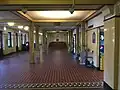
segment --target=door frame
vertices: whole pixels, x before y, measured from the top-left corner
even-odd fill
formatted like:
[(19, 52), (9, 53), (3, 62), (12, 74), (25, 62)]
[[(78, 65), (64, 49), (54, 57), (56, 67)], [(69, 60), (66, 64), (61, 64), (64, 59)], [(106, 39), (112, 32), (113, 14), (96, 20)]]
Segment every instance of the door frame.
[(0, 54), (0, 58), (3, 57), (3, 33), (4, 32), (0, 31), (1, 36), (0, 39), (1, 44), (0, 47), (1, 47), (0, 52), (1, 50)]
[(19, 50), (18, 45), (18, 33), (16, 33), (16, 52), (20, 51)]

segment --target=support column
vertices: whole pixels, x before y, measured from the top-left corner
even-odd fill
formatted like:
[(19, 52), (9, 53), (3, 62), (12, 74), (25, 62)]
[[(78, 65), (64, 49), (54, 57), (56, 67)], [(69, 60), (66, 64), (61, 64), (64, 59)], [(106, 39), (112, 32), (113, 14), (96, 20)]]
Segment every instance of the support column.
[(35, 63), (34, 58), (34, 32), (33, 34), (34, 30), (34, 23), (32, 21), (30, 25), (29, 36), (29, 54), (30, 58), (28, 59), (30, 59), (29, 63), (32, 64), (33, 64)]
[(80, 50), (79, 45), (79, 26), (77, 26), (76, 31), (76, 55), (77, 55), (76, 59), (78, 60), (80, 55), (78, 54), (80, 54), (79, 50), (80, 52), (79, 48)]
[(39, 26), (36, 26), (36, 51), (40, 50), (39, 49)]
[(47, 31), (43, 30), (43, 51), (45, 52), (47, 47), (46, 42), (46, 32)]
[(118, 1), (119, 2), (115, 4), (117, 5), (111, 6), (107, 6), (106, 4), (106, 6), (102, 11), (103, 16), (104, 14), (104, 20), (105, 18), (104, 23), (104, 79), (105, 85), (109, 86), (108, 85), (112, 88), (110, 89), (116, 90), (120, 90), (120, 30), (119, 32), (120, 28), (120, 17), (119, 8), (120, 2)]
[(85, 49), (85, 23), (83, 21), (81, 24), (81, 39), (82, 37), (81, 41), (82, 39), (81, 46), (81, 51), (84, 51)]
[(71, 49), (70, 44), (71, 41), (70, 40), (71, 35), (70, 37), (70, 31), (68, 31), (68, 38), (69, 36), (68, 41), (68, 50), (70, 53), (70, 47)]
[(71, 43), (70, 44), (70, 49), (71, 53), (73, 50), (73, 30), (71, 30), (70, 35), (71, 36), (70, 39)]
[(120, 34), (119, 29), (120, 31), (120, 24), (119, 26), (120, 21), (120, 17), (114, 17), (110, 19), (105, 21), (104, 24), (105, 31), (104, 34), (104, 80), (111, 88), (115, 90), (119, 90), (120, 89), (120, 85), (117, 83), (120, 83), (120, 78), (119, 76), (120, 68), (119, 64), (120, 60), (119, 62), (120, 58)]
[(69, 31), (69, 52), (71, 52), (71, 31)]

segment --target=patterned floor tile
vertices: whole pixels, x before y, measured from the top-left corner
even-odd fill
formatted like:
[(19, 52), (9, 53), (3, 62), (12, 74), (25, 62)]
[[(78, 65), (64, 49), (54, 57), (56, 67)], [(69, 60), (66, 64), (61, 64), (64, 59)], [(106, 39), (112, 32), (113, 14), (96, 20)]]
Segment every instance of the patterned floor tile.
[[(61, 45), (57, 45), (57, 47), (56, 47), (53, 45), (51, 45), (51, 47), (48, 52), (48, 53), (43, 55), (44, 57), (42, 62), (39, 62), (42, 60), (35, 61), (38, 63), (34, 64), (29, 64), (29, 56), (28, 52), (23, 52), (18, 54), (14, 54), (12, 57), (3, 59), (4, 60), (0, 61), (0, 88), (4, 89), (7, 88), (75, 88), (73, 87), (80, 88), (86, 88), (84, 87), (91, 88), (100, 88), (104, 85), (102, 84), (103, 76), (103, 72), (99, 71), (97, 71), (96, 69), (88, 68), (84, 67), (86, 66), (78, 65), (75, 60), (72, 59), (72, 57), (67, 51), (66, 47), (65, 47)], [(59, 48), (60, 46), (60, 50)]]

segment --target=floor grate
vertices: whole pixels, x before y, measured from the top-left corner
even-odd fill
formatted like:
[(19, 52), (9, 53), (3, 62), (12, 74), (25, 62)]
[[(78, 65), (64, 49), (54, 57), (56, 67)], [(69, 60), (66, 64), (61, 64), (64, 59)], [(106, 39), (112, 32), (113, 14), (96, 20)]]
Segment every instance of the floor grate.
[(38, 83), (26, 84), (2, 84), (0, 85), (0, 89), (14, 89), (12, 88), (17, 89), (20, 88), (18, 89), (24, 88), (22, 89), (34, 88), (49, 89), (58, 88), (56, 89), (61, 88), (103, 88), (103, 82), (80, 82), (76, 83), (51, 83), (53, 84), (47, 83), (40, 83), (42, 84)]

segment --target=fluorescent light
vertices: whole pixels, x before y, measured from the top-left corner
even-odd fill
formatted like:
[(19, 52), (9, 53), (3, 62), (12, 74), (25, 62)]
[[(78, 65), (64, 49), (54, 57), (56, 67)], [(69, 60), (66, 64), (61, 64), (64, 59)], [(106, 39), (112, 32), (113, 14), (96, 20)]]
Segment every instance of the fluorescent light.
[(15, 23), (13, 22), (8, 22), (7, 24), (10, 26), (14, 26)]
[(29, 30), (29, 28), (30, 27), (26, 26), (25, 25), (24, 30), (28, 31), (26, 30)]
[(107, 31), (107, 29), (104, 29), (104, 31)]
[(39, 33), (39, 35), (44, 35), (41, 33)]
[(34, 32), (35, 33), (36, 33), (35, 29)]
[(115, 40), (116, 39), (112, 39), (113, 43)]
[[(61, 19), (65, 18), (69, 18), (73, 16), (74, 15), (69, 13), (71, 12), (67, 11), (37, 11), (34, 13), (38, 16), (42, 16), (48, 18), (53, 18), (57, 19), (60, 18), (58, 19), (63, 18)], [(76, 13), (75, 12), (75, 14), (76, 14)]]
[(23, 29), (23, 26), (18, 26), (19, 29)]
[(20, 29), (19, 32), (20, 33), (21, 33)]
[(4, 31), (8, 30), (7, 29), (4, 25)]

